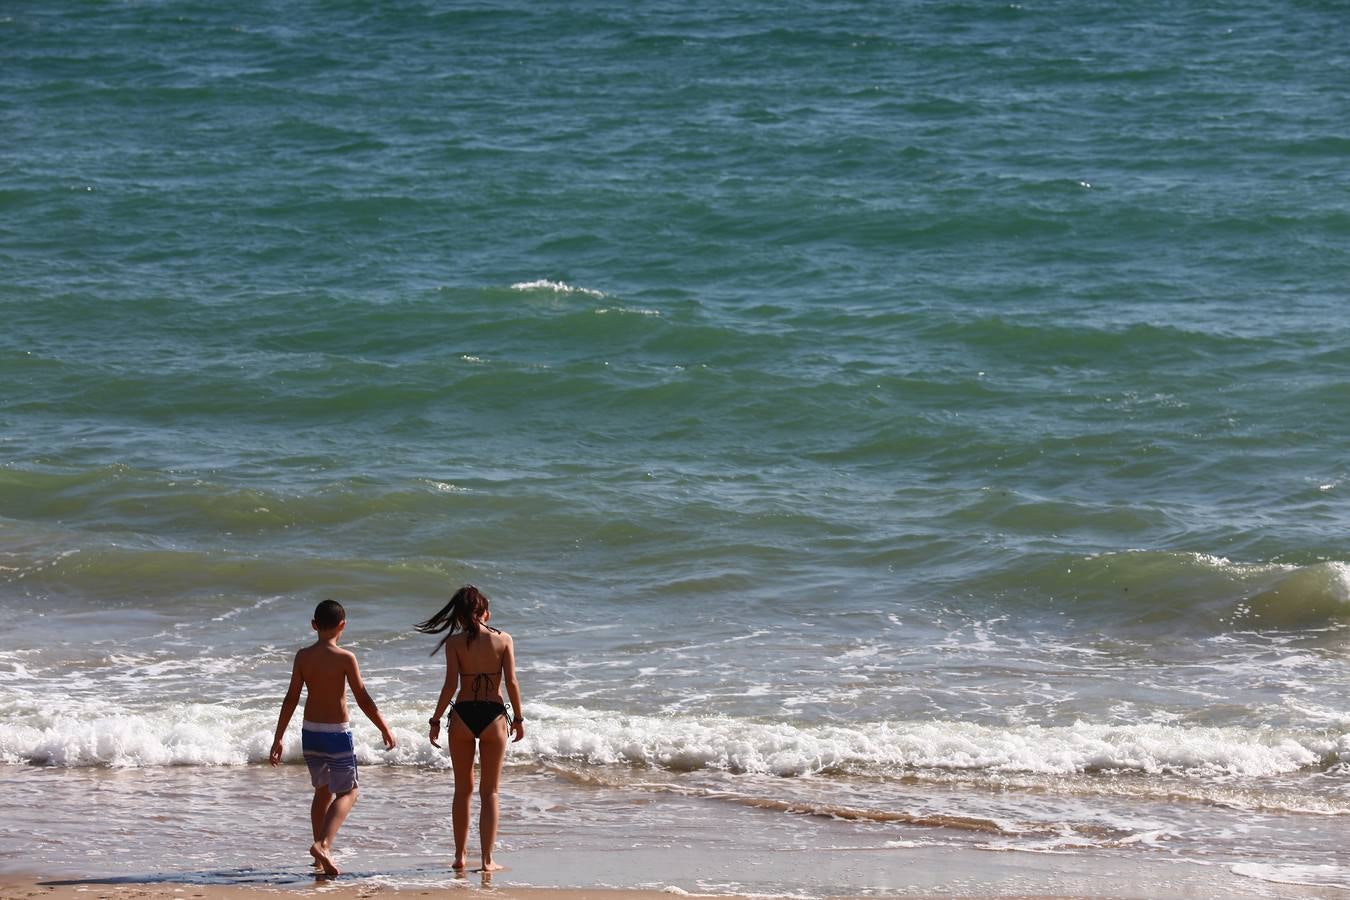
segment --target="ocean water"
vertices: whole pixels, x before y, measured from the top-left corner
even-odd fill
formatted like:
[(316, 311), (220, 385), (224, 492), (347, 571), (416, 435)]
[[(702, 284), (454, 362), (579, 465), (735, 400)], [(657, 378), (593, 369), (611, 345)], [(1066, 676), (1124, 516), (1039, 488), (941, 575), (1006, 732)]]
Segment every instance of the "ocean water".
[[(862, 2), (364, 4), (335, 2), (224, 7), (200, 2), (10, 3), (0, 13), (0, 760), (6, 798), (0, 865), (51, 869), (235, 871), (249, 848), (172, 837), (163, 809), (210, 785), (198, 822), (241, 821), (264, 843), (300, 840), (303, 769), (261, 770), (292, 655), (320, 598), (340, 599), (370, 687), (401, 739), (388, 755), (358, 718), (362, 759), (384, 791), (445, 791), (447, 761), (421, 738), (442, 677), (433, 641), (410, 630), (465, 581), (481, 586), (518, 644), (530, 736), (510, 756), (504, 850), (629, 839), (674, 845), (720, 821), (766, 846), (875, 845), (901, 869), (912, 847), (945, 846), (1198, 862), (1266, 882), (1350, 887), (1343, 831), (1350, 809), (1348, 436), (1350, 205), (1343, 7), (1338, 3)], [(368, 800), (357, 865), (380, 871), (411, 865), (383, 841), (401, 807)], [(105, 793), (123, 828), (84, 826), (89, 795)], [(444, 851), (445, 829), (421, 838), (419, 861)]]

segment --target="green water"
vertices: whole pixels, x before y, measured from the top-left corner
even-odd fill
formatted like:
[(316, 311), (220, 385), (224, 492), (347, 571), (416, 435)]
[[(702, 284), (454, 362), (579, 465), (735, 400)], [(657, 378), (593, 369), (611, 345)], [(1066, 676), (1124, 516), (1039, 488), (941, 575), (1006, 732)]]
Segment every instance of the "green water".
[[(471, 579), (502, 600), (504, 625), (533, 638), (533, 696), (549, 703), (533, 759), (579, 759), (608, 773), (625, 747), (656, 769), (847, 776), (867, 809), (907, 802), (858, 786), (966, 759), (924, 724), (994, 730), (978, 773), (1135, 771), (1153, 791), (1211, 791), (1210, 777), (1249, 779), (1256, 805), (1299, 791), (1298, 814), (1339, 800), (1348, 597), (1345, 429), (1350, 342), (1342, 308), (1350, 272), (1343, 11), (1338, 4), (927, 3), (493, 5), (104, 3), (9, 4), (0, 24), (0, 608), (14, 625), (0, 652), (14, 698), (0, 709), (0, 760), (84, 765), (251, 760), (251, 729), (315, 598), (339, 595), (369, 629), (369, 653), (412, 722), (418, 687), (395, 674), (425, 655), (405, 635), (454, 585)], [(117, 702), (136, 722), (125, 758), (83, 744), (47, 719), (42, 702), (73, 664), (96, 673), (69, 703)], [(164, 750), (168, 703), (201, 690), (233, 710), (225, 753)], [(683, 716), (720, 714), (771, 728), (846, 728), (844, 737), (755, 737), (748, 758)], [(87, 656), (61, 649), (90, 620), (107, 630)], [(1317, 840), (1295, 828), (1280, 853), (1317, 859)], [(254, 667), (242, 686), (212, 679), (239, 658)], [(153, 692), (118, 680), (123, 666), (148, 666)], [(1017, 813), (1078, 827), (1083, 811)], [(629, 733), (596, 724), (615, 711), (639, 717)], [(1252, 859), (1227, 838), (1204, 835), (1198, 845)], [(862, 745), (878, 723), (896, 730), (878, 748)], [(1157, 725), (1156, 757), (1132, 743)], [(1291, 740), (1271, 751), (1267, 726)]]

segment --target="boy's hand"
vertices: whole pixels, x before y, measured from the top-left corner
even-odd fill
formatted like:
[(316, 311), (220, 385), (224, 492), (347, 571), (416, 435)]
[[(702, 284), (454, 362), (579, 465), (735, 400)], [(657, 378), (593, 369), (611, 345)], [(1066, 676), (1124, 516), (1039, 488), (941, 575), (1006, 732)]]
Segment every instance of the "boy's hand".
[(274, 740), (269, 756), (269, 761), (272, 767), (278, 766), (282, 755), (282, 743), (280, 739)]
[(395, 748), (396, 744), (396, 740), (392, 732), (388, 730), (384, 730), (382, 733), (383, 742), (386, 750), (391, 750)]

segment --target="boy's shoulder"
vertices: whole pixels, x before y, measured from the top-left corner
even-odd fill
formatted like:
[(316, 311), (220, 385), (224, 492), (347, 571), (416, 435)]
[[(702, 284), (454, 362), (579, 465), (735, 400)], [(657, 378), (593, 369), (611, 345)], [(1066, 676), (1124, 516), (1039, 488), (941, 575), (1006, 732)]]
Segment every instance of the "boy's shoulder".
[(355, 656), (351, 651), (331, 643), (320, 640), (297, 651), (296, 656), (297, 662), (310, 659), (332, 659), (341, 658), (354, 660)]

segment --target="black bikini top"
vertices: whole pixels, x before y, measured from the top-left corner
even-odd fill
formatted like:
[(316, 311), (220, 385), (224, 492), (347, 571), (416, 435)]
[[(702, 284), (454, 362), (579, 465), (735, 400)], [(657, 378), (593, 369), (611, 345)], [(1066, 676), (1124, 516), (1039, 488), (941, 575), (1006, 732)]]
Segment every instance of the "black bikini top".
[[(498, 670), (490, 672), (460, 672), (460, 679), (472, 678), (471, 684), (474, 698), (477, 699), (492, 691), (494, 685), (492, 679), (499, 677), (501, 673), (499, 658)], [(501, 634), (500, 630), (483, 624), (482, 627), (495, 633)]]
[(488, 672), (472, 673), (464, 672), (459, 674), (461, 679), (472, 678), (471, 686), (474, 699), (478, 699), (491, 692), (494, 686), (493, 681), (501, 672)]

